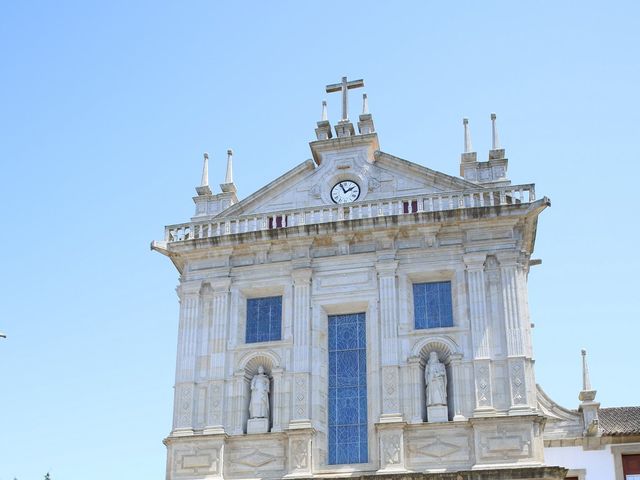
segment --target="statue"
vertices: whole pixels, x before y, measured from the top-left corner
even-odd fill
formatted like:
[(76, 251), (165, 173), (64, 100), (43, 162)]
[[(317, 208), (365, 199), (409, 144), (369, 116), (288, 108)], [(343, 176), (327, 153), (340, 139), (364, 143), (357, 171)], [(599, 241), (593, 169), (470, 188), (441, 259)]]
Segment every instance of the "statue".
[(439, 361), (438, 355), (434, 350), (430, 354), (428, 362), (425, 371), (426, 395), (426, 403), (427, 407), (436, 406), (447, 406), (447, 381), (446, 372), (444, 364)]
[(264, 368), (261, 364), (258, 368), (258, 373), (251, 379), (251, 394), (249, 408), (249, 418), (254, 419), (263, 418), (268, 419), (269, 415), (269, 399), (270, 385), (268, 376), (264, 372)]

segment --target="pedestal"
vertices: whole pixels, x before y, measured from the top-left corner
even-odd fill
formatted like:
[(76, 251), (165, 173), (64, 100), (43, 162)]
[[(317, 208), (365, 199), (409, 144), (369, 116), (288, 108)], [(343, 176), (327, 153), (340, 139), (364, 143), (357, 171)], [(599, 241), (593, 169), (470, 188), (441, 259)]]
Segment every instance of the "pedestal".
[(448, 410), (447, 406), (427, 406), (427, 420), (429, 423), (442, 422), (448, 422)]
[(247, 421), (247, 434), (258, 433), (267, 433), (269, 430), (269, 422), (268, 418), (254, 418)]

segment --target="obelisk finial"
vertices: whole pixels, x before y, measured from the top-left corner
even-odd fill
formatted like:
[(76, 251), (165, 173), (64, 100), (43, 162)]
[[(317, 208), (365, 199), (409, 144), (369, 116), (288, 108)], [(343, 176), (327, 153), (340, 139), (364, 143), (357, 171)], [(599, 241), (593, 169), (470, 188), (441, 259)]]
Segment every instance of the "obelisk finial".
[(327, 102), (328, 101), (324, 100), (322, 102), (322, 108), (321, 121), (326, 121), (328, 120), (327, 109)]
[(211, 195), (212, 192), (209, 186), (208, 171), (208, 162), (209, 158), (208, 153), (205, 152), (203, 155), (203, 167), (201, 179), (200, 186), (196, 187), (196, 191), (199, 196), (206, 195)]
[(367, 94), (365, 93), (363, 93), (363, 103), (362, 114), (364, 115), (369, 113), (368, 100)]
[(581, 349), (582, 361), (582, 368), (583, 386), (582, 391), (588, 391), (592, 390), (590, 382), (590, 378), (589, 373), (587, 361), (587, 353), (586, 349)]
[(203, 168), (201, 180), (201, 187), (204, 187), (209, 185), (208, 172), (208, 166), (209, 156), (207, 152), (206, 151), (203, 155), (204, 158), (203, 163)]
[(469, 126), (469, 122), (468, 118), (463, 118), (464, 134), (464, 153), (468, 153), (472, 152), (472, 147), (470, 131)]
[(496, 150), (500, 148), (498, 134), (496, 123), (496, 119), (497, 117), (495, 113), (491, 113), (492, 129), (492, 150)]
[(233, 183), (233, 167), (232, 163), (233, 159), (233, 153), (232, 149), (228, 149), (227, 152), (227, 163), (225, 180), (224, 184), (229, 184)]

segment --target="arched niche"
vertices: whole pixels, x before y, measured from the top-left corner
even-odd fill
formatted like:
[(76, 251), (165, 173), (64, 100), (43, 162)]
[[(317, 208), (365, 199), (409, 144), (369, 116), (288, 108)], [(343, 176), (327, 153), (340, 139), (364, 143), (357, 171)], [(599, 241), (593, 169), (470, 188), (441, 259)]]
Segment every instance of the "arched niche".
[[(240, 361), (239, 367), (237, 371), (243, 372), (243, 400), (242, 429), (246, 434), (247, 421), (249, 417), (249, 406), (251, 394), (250, 384), (252, 379), (258, 372), (260, 366), (264, 367), (264, 373), (268, 376), (270, 381), (269, 396), (269, 430), (275, 425), (275, 410), (278, 406), (275, 401), (277, 393), (283, 386), (277, 384), (281, 379), (280, 357), (275, 353), (270, 351), (263, 351), (261, 352), (251, 352), (244, 356)], [(280, 373), (274, 376), (274, 372)]]
[(420, 367), (419, 372), (420, 378), (416, 380), (420, 385), (420, 397), (421, 413), (423, 421), (427, 422), (426, 392), (425, 369), (431, 352), (436, 352), (438, 356), (439, 361), (444, 364), (447, 376), (447, 396), (448, 420), (452, 420), (455, 414), (455, 409), (454, 402), (456, 397), (454, 390), (454, 370), (451, 363), (452, 358), (459, 358), (461, 355), (461, 350), (455, 341), (447, 336), (436, 336), (422, 339), (415, 343), (412, 349), (412, 356), (419, 359)]

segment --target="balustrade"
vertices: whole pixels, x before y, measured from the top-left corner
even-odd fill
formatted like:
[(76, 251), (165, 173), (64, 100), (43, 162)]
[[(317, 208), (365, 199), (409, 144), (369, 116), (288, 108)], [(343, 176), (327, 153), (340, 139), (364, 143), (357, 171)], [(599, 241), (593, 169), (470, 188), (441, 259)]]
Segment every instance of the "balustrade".
[(363, 202), (357, 202), (347, 205), (324, 206), (278, 212), (268, 214), (208, 219), (207, 221), (173, 225), (167, 226), (165, 230), (165, 241), (174, 242), (233, 234), (311, 224), (397, 215), (406, 215), (416, 213), (491, 206), (499, 206), (533, 202), (535, 198), (534, 185), (530, 184), (454, 192), (438, 193), (426, 195), (412, 196)]

